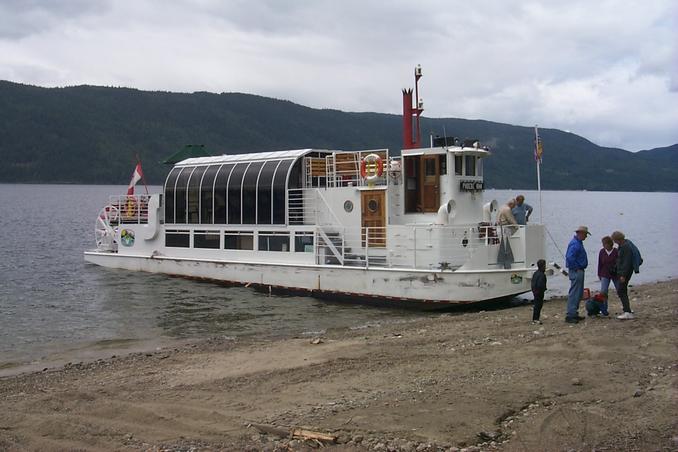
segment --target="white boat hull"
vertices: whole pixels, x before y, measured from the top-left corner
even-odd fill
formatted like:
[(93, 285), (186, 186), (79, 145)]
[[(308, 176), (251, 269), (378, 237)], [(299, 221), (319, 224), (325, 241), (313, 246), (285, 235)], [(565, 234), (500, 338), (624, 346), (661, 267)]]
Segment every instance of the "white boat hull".
[(464, 304), (510, 297), (529, 291), (533, 269), (499, 269), (480, 271), (425, 270), (374, 268), (369, 269), (340, 266), (299, 265), (234, 262), (230, 261), (158, 256), (151, 257), (122, 255), (108, 252), (85, 251), (85, 261), (105, 267), (164, 274), (199, 279), (204, 279), (276, 290), (282, 289), (292, 292), (305, 292), (314, 296), (355, 298), (385, 302), (434, 305)]

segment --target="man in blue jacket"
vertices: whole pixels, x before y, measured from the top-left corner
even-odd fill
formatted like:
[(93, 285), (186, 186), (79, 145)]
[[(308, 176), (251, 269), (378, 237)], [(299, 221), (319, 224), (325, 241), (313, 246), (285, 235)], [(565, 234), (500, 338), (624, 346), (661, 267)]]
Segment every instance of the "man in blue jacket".
[(585, 318), (578, 315), (578, 311), (584, 288), (584, 278), (585, 270), (588, 265), (588, 261), (586, 251), (584, 247), (583, 242), (589, 234), (587, 226), (581, 226), (575, 231), (575, 235), (568, 245), (566, 256), (566, 267), (568, 268), (570, 283), (571, 283), (568, 295), (567, 310), (565, 321), (569, 323), (577, 323)]

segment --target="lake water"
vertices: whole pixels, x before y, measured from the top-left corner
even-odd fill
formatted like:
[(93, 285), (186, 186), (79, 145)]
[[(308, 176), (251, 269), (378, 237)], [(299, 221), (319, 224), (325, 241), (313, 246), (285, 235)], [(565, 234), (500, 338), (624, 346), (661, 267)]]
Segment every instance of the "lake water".
[[(146, 347), (176, 339), (191, 339), (214, 335), (229, 336), (255, 335), (269, 337), (318, 334), (330, 328), (352, 327), (359, 328), (378, 323), (406, 321), (429, 314), (402, 310), (323, 302), (312, 298), (269, 296), (241, 287), (230, 287), (163, 276), (102, 268), (83, 262), (83, 251), (94, 247), (94, 219), (111, 194), (125, 193), (124, 186), (0, 185), (0, 374), (20, 364), (78, 360), (121, 348)], [(585, 242), (591, 265), (586, 278), (586, 287), (597, 287), (595, 268), (601, 237), (617, 229), (624, 231), (641, 250), (645, 261), (639, 275), (634, 275), (633, 284), (673, 278), (678, 274), (675, 258), (678, 254), (678, 242), (674, 230), (678, 220), (678, 193), (542, 192), (543, 218), (550, 235), (547, 239), (549, 260), (563, 264), (562, 255), (577, 225), (586, 224), (593, 235)], [(555, 275), (549, 279), (550, 296), (566, 293), (568, 284), (565, 276)], [(489, 190), (484, 194), (487, 200), (496, 199), (501, 203), (516, 192)], [(537, 192), (524, 191), (528, 202), (536, 208), (531, 220), (539, 221), (539, 205)]]

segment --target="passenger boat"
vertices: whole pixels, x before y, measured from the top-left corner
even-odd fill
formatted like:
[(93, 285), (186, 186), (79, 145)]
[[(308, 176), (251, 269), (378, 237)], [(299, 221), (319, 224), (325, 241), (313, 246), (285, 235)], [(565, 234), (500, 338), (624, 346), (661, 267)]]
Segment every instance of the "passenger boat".
[[(284, 291), (352, 301), (379, 301), (401, 305), (440, 306), (502, 299), (529, 291), (537, 260), (545, 257), (544, 225), (500, 226), (493, 224), (497, 201), (483, 203), (483, 162), (491, 153), (475, 140), (461, 140), (450, 137), (437, 138), (422, 148), (419, 135), (419, 117), (424, 108), (419, 101), (413, 106), (411, 89), (403, 91), (404, 148), (397, 156), (384, 149), (350, 151), (306, 149), (189, 158), (176, 163), (167, 176), (162, 194), (113, 196), (96, 218), (96, 249), (84, 253), (85, 260), (100, 266), (212, 280), (257, 287), (269, 291)], [(418, 99), (418, 81), (422, 71), (415, 69)]]

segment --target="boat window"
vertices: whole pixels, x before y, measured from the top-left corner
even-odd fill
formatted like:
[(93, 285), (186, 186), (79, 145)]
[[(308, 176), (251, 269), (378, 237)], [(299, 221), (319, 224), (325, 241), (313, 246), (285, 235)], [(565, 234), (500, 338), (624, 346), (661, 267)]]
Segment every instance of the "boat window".
[(190, 245), (190, 231), (186, 230), (166, 230), (165, 235), (165, 247), (175, 247), (188, 248)]
[(187, 191), (187, 184), (191, 174), (195, 168), (193, 167), (185, 167), (182, 171), (177, 180), (175, 191), (175, 219), (174, 223), (186, 223)]
[(440, 175), (446, 175), (447, 173), (447, 154), (442, 154), (440, 155), (439, 156), (439, 163)]
[(241, 202), (243, 177), (247, 168), (251, 163), (237, 163), (233, 169), (229, 181), (228, 186), (227, 209), (227, 224), (241, 224), (242, 217), (241, 214)]
[(174, 223), (174, 217), (175, 187), (176, 181), (178, 176), (181, 171), (181, 168), (174, 167), (169, 173), (166, 181), (164, 190), (165, 194), (165, 223)]
[(202, 178), (207, 166), (202, 166), (200, 167), (196, 167), (189, 179), (188, 186), (188, 200), (187, 204), (188, 208), (188, 223), (197, 224), (200, 220), (200, 186)]
[(214, 224), (226, 224), (226, 211), (228, 195), (228, 183), (230, 175), (235, 164), (224, 164), (218, 171), (215, 179), (214, 188)]
[(258, 251), (280, 251), (285, 252), (289, 251), (290, 238), (288, 232), (259, 232), (258, 237)]
[(272, 193), (273, 197), (273, 213), (272, 224), (286, 224), (286, 186), (288, 173), (293, 160), (283, 160), (278, 167), (273, 178), (273, 189)]
[(465, 158), (465, 175), (468, 176), (475, 176), (475, 165), (476, 157), (472, 155), (466, 155)]
[(254, 250), (254, 235), (252, 231), (226, 231), (224, 234), (224, 249), (237, 250)]
[(280, 163), (280, 161), (267, 161), (264, 165), (259, 175), (257, 197), (257, 224), (271, 224), (272, 214), (272, 188), (273, 178), (276, 169)]
[(220, 169), (220, 165), (210, 165), (204, 173), (201, 185), (200, 208), (200, 223), (205, 224), (213, 224), (214, 222), (213, 214), (214, 190), (214, 184), (217, 173)]
[(220, 233), (217, 231), (199, 231), (195, 230), (193, 236), (194, 244), (194, 248), (220, 249)]
[(477, 158), (476, 169), (476, 175), (482, 177), (483, 175), (483, 159), (481, 158)]
[(454, 162), (455, 160), (455, 174), (457, 175), (461, 175), (463, 174), (462, 169), (463, 158), (459, 155), (455, 155)]
[(257, 162), (252, 162), (249, 166), (243, 179), (242, 190), (242, 224), (256, 224), (257, 204), (257, 181), (264, 162), (262, 160)]
[(425, 176), (435, 176), (436, 174), (436, 163), (434, 158), (426, 158), (427, 159), (424, 159), (425, 168), (424, 166)]
[(295, 234), (295, 252), (314, 252), (314, 236), (313, 232), (297, 231)]

